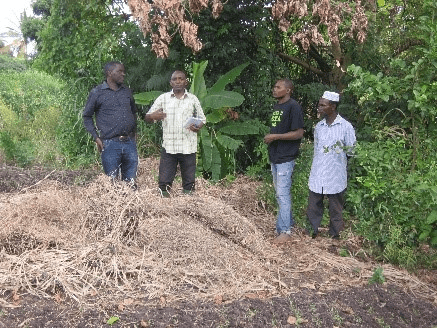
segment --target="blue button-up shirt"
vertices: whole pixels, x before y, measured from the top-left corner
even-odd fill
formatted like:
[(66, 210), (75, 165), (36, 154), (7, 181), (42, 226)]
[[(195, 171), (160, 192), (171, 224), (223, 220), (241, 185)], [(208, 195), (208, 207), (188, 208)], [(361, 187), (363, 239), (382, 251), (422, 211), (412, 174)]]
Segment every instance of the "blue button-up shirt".
[(351, 155), (354, 146), (356, 142), (355, 132), (353, 126), (338, 114), (331, 126), (327, 124), (325, 119), (321, 121), (316, 125), (314, 133), (314, 154), (311, 171), (309, 179), (309, 189), (315, 193), (324, 194), (336, 194), (341, 192), (347, 188), (347, 155)]
[[(123, 85), (117, 90), (112, 90), (106, 82), (94, 88), (90, 93), (85, 107), (83, 112), (84, 126), (94, 139), (98, 137), (102, 139), (111, 139), (111, 138), (124, 135), (125, 136), (134, 134), (136, 130), (136, 107), (131, 90)], [(95, 114), (96, 127), (94, 124), (93, 117)]]

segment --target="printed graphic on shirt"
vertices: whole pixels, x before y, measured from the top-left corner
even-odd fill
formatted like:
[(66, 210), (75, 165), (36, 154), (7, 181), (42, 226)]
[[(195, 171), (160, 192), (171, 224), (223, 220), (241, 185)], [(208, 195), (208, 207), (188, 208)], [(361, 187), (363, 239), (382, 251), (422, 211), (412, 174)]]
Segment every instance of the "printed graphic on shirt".
[(272, 115), (271, 122), (272, 127), (276, 127), (277, 125), (281, 120), (282, 114), (283, 116), (283, 111), (281, 111), (277, 110), (279, 111), (274, 111)]

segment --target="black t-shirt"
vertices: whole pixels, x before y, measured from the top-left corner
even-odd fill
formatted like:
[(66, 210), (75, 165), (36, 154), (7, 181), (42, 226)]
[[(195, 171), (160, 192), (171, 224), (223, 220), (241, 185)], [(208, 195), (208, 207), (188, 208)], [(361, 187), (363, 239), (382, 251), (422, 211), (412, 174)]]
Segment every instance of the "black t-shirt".
[[(304, 127), (302, 108), (294, 99), (290, 98), (287, 102), (280, 104), (276, 104), (273, 108), (273, 112), (271, 118), (271, 125), (270, 134), (284, 134)], [(274, 164), (279, 164), (288, 162), (293, 160), (298, 156), (301, 139), (296, 140), (276, 140), (270, 143), (268, 149), (270, 162)]]

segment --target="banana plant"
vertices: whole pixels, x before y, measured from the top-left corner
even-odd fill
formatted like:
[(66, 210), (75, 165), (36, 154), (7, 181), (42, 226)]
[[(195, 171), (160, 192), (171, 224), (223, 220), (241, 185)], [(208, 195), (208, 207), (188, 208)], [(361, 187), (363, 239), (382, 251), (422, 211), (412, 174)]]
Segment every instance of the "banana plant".
[[(220, 77), (217, 81), (211, 88), (207, 88), (205, 83), (204, 74), (208, 61), (192, 64), (192, 77), (191, 86), (189, 91), (198, 97), (206, 117), (206, 125), (199, 132), (198, 144), (199, 146), (199, 159), (197, 169), (208, 175), (212, 180), (216, 181), (223, 178), (227, 175), (235, 173), (235, 155), (238, 148), (244, 146), (244, 137), (251, 135), (256, 135), (260, 133), (260, 124), (254, 124), (255, 121), (242, 121), (238, 120), (238, 114), (232, 109), (241, 105), (244, 101), (244, 96), (236, 92), (225, 90), (226, 86), (234, 81), (249, 64), (245, 63), (234, 68)], [(136, 103), (142, 105), (148, 105), (162, 93), (153, 91), (141, 93), (134, 95)]]

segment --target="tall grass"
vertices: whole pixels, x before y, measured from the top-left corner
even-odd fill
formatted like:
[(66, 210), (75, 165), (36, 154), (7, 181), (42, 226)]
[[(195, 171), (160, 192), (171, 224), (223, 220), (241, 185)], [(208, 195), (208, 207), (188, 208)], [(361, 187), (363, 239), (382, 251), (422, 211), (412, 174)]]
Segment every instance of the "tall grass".
[(22, 166), (35, 165), (66, 166), (70, 167), (88, 165), (95, 160), (95, 152), (83, 127), (81, 113), (86, 96), (86, 92), (78, 92), (78, 88), (72, 88), (66, 82), (44, 73), (30, 69), (18, 72), (9, 70), (0, 71), (0, 148), (6, 160)]

